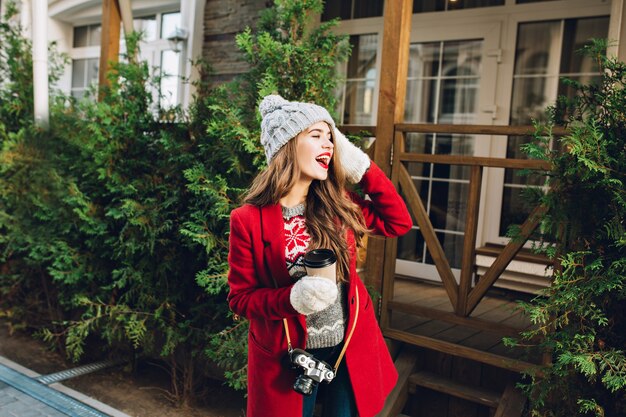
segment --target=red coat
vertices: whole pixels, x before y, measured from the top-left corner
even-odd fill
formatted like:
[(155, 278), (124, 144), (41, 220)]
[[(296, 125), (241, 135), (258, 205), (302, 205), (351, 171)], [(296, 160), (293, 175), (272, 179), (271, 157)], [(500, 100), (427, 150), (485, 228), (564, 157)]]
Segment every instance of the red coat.
[[(284, 229), (281, 207), (276, 205), (261, 208), (245, 205), (231, 212), (229, 264), (229, 305), (233, 312), (250, 320), (248, 356), (248, 384), (247, 417), (302, 417), (302, 396), (291, 388), (297, 376), (283, 361), (288, 349), (282, 318), (287, 319), (293, 347), (306, 348), (306, 318), (294, 310), (288, 299), (293, 282), (286, 268)], [(358, 290), (360, 304), (357, 325), (344, 357), (354, 392), (359, 417), (374, 416), (382, 407), (386, 397), (395, 385), (397, 374), (376, 320), (371, 298), (356, 271), (356, 254), (353, 234), (348, 231), (347, 238), (351, 253), (350, 274), (347, 294), (349, 307), (346, 334), (352, 329), (356, 306), (355, 295)], [(383, 172), (373, 162), (361, 182), (362, 189), (372, 200), (368, 201), (351, 194), (352, 198), (361, 206), (367, 228), (378, 234), (390, 237), (402, 235), (411, 228), (412, 222), (405, 204)], [(270, 272), (280, 288), (275, 288)]]

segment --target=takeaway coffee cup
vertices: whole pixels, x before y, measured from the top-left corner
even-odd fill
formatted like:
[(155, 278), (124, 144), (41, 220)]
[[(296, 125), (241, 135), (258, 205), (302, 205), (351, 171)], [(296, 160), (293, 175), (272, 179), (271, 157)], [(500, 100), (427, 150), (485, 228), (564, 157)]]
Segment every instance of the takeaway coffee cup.
[(336, 282), (336, 261), (337, 259), (335, 253), (330, 249), (314, 249), (305, 254), (304, 259), (304, 264), (308, 275), (324, 277)]

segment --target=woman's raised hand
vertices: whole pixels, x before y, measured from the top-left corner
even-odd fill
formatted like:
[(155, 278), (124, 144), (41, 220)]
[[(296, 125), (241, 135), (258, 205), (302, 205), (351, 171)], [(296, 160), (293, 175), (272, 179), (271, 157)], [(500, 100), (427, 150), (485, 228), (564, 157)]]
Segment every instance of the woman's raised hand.
[(335, 302), (338, 294), (337, 284), (326, 278), (307, 275), (298, 280), (293, 286), (290, 293), (290, 301), (295, 310), (304, 315), (309, 315), (323, 310)]
[(353, 144), (336, 128), (334, 128), (333, 136), (335, 139), (335, 146), (339, 148), (339, 158), (347, 177), (348, 181), (354, 184), (358, 183), (370, 166), (370, 159), (368, 155), (359, 148)]

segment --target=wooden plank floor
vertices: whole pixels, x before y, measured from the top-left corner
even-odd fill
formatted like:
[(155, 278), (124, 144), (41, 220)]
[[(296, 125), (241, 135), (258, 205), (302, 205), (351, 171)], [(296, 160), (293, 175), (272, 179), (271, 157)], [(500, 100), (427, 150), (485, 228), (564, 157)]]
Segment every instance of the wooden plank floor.
[[(495, 330), (481, 330), (477, 328), (394, 311), (390, 315), (390, 327), (417, 335), (424, 336), (453, 343), (510, 358), (523, 360), (533, 363), (539, 363), (541, 356), (538, 352), (529, 352), (524, 349), (506, 347), (501, 340), (505, 335)], [(478, 305), (470, 317), (497, 324), (510, 326), (520, 330), (528, 329), (531, 323), (528, 318), (519, 310), (515, 295), (491, 291)], [(412, 304), (437, 310), (446, 313), (453, 313), (453, 308), (443, 286), (434, 283), (405, 279), (396, 277), (394, 284), (394, 296), (392, 301)]]

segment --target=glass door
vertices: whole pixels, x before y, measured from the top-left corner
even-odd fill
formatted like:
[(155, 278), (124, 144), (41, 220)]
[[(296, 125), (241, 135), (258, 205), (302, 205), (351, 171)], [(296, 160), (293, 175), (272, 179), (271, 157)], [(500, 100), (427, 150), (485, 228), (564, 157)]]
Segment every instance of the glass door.
[[(487, 25), (475, 30), (465, 30), (464, 36), (435, 39), (420, 39), (418, 34), (411, 43), (405, 112), (405, 123), (461, 124), (491, 124), (497, 67), (498, 25), (492, 26)], [(409, 163), (406, 166), (425, 207), (441, 245), (457, 278), (461, 264), (469, 180), (469, 167), (439, 164)], [(407, 133), (405, 148), (407, 152), (454, 155), (489, 155), (489, 138), (478, 139), (472, 135), (450, 134), (425, 134)], [(397, 274), (439, 281), (439, 277), (418, 226), (415, 224), (412, 230), (398, 240), (398, 247), (396, 269)]]

